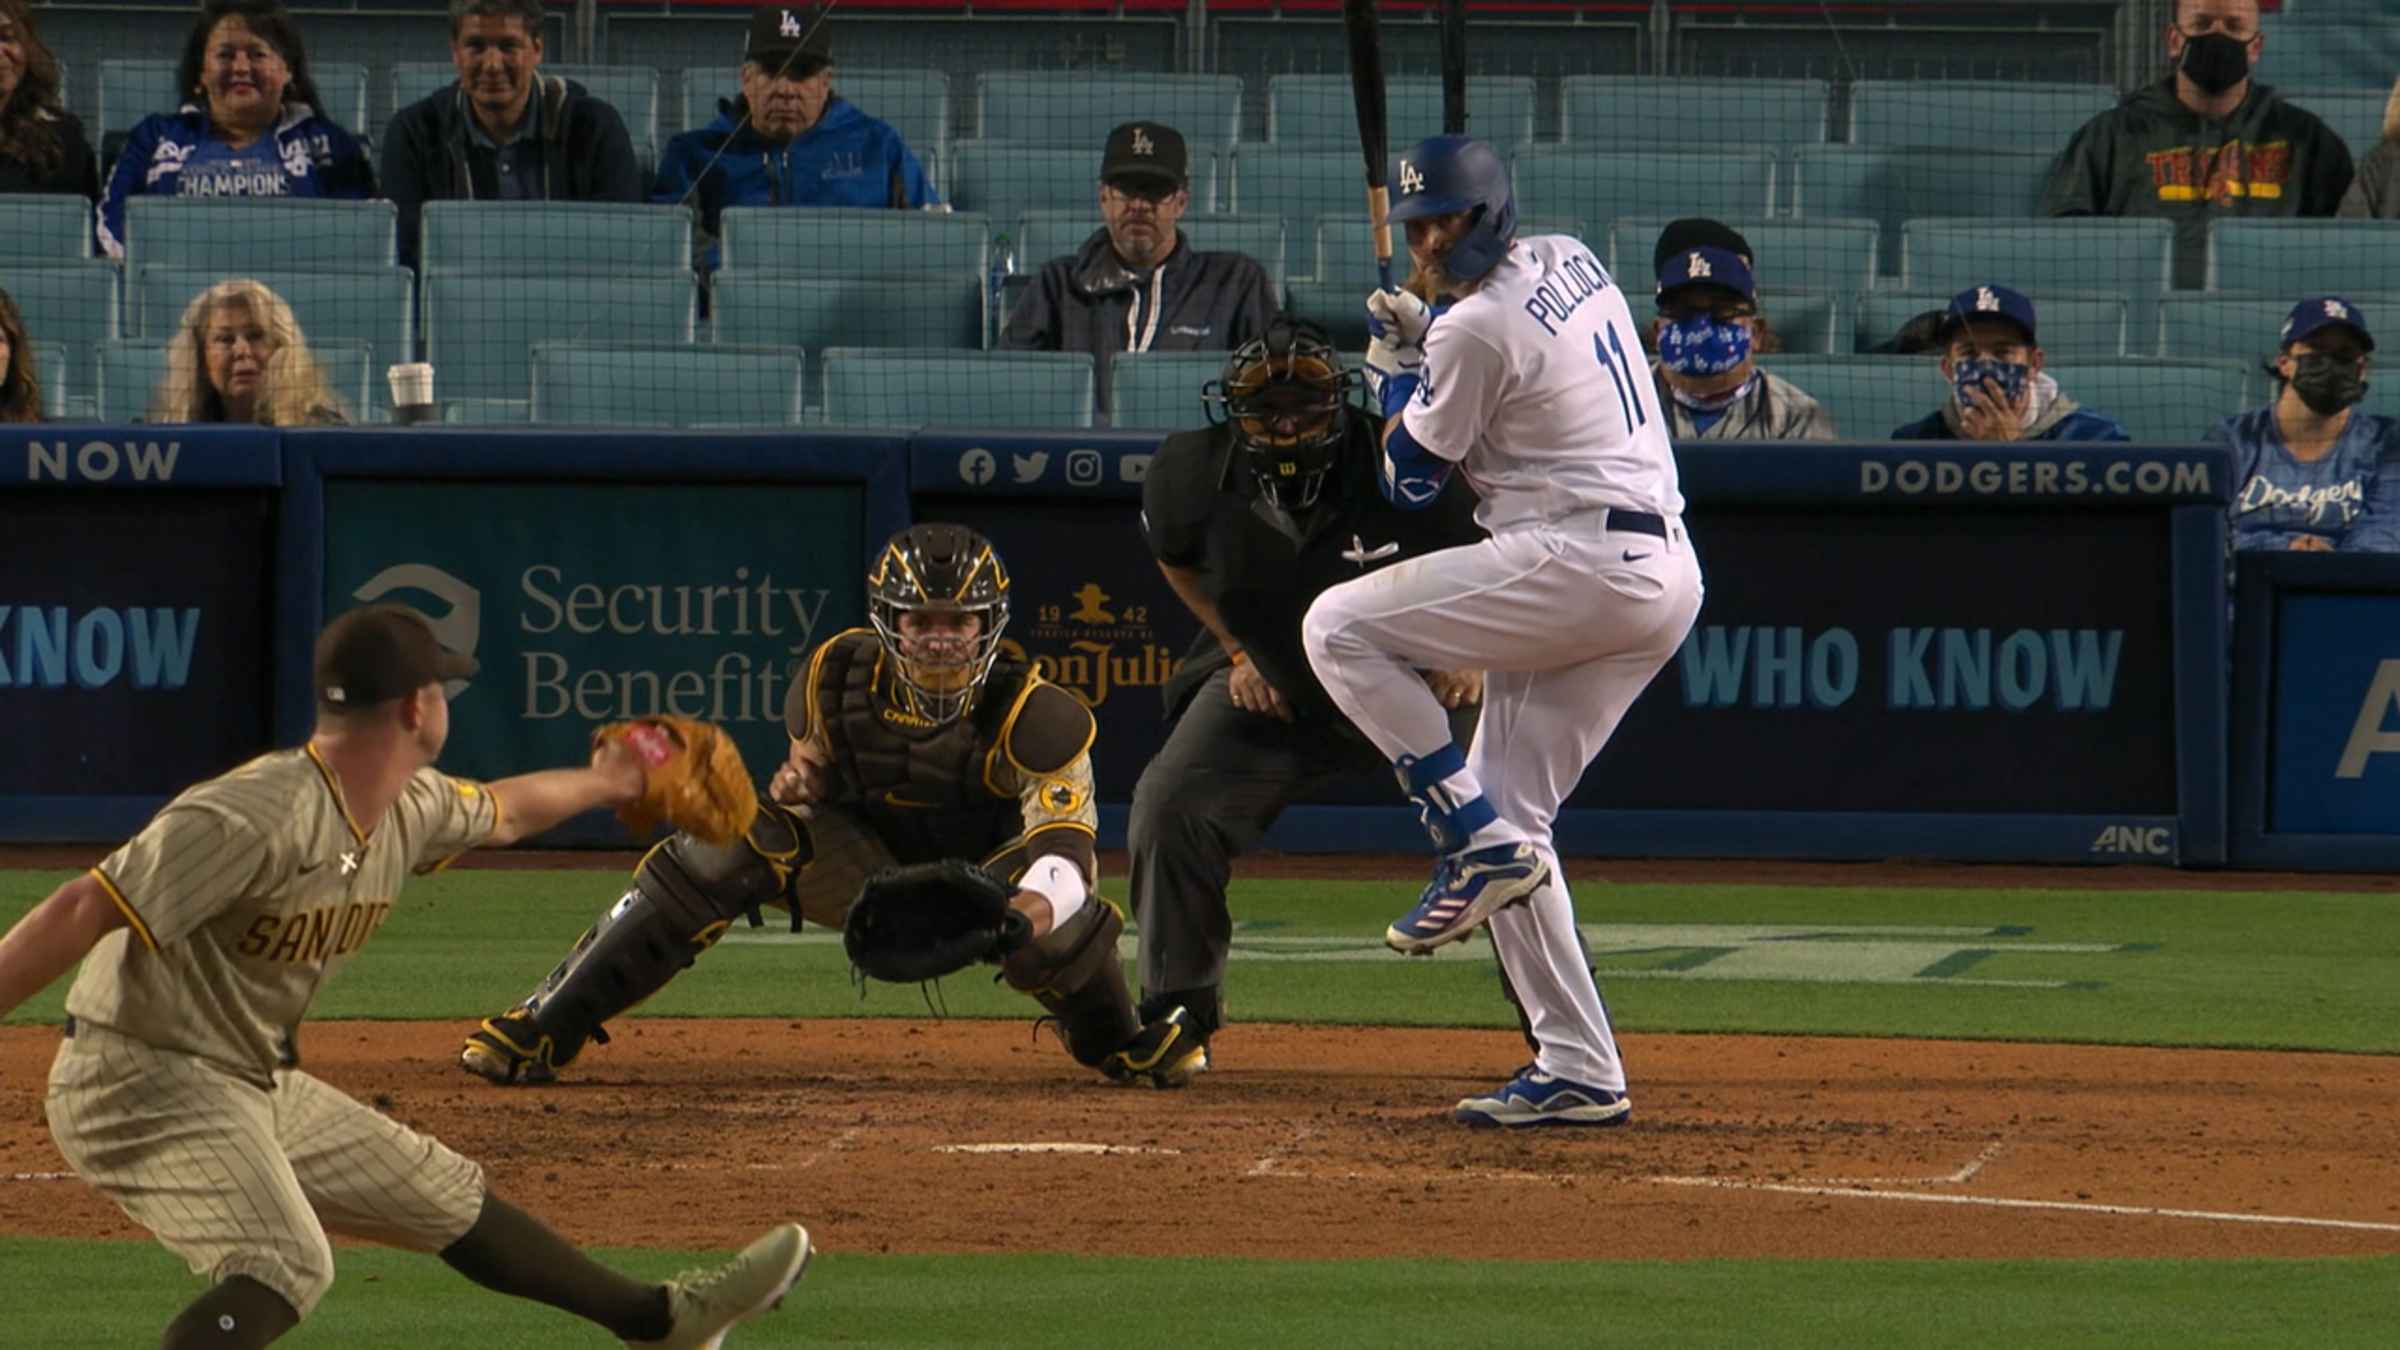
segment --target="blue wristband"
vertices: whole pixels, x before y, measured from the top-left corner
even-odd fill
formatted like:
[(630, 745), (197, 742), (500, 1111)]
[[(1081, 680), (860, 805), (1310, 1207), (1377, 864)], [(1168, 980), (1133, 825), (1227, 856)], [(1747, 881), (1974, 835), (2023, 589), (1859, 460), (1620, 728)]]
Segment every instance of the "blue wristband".
[(1416, 394), (1420, 386), (1421, 376), (1413, 372), (1386, 377), (1381, 386), (1381, 413), (1387, 419), (1398, 414)]

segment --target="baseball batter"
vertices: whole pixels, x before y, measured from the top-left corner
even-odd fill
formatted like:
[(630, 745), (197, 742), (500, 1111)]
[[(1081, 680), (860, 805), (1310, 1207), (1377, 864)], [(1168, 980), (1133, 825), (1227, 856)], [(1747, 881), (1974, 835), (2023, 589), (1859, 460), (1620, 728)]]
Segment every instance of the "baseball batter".
[[(1420, 556), (1324, 592), (1303, 625), (1309, 660), (1331, 696), (1392, 762), (1442, 856), (1417, 906), (1386, 932), (1394, 949), (1423, 954), (1489, 921), (1493, 942), (1539, 1046), (1535, 1061), (1494, 1092), (1459, 1102), (1456, 1116), (1472, 1125), (1620, 1124), (1630, 1116), (1625, 1074), (1605, 1008), (1584, 957), (1551, 826), (1561, 802), (1694, 622), (1703, 593), (1667, 434), (1624, 294), (1586, 246), (1567, 235), (1515, 239), (1515, 208), (1505, 165), (1486, 143), (1447, 135), (1422, 141), (1396, 164), (1392, 219), (1406, 224), (1411, 259), (1440, 311), (1410, 293), (1377, 291), (1370, 298), (1369, 379), (1383, 409), (1383, 486), (1397, 503), (1431, 503), (1454, 467), (1479, 493), (1483, 542)], [(1418, 668), (1488, 671), (1472, 753), (1462, 752)]]
[(664, 1285), (634, 1281), (597, 1265), (536, 1219), (492, 1193), (479, 1166), (303, 1071), (297, 1028), (317, 992), (387, 921), (407, 876), (434, 871), (471, 846), (506, 843), (579, 812), (640, 797), (644, 773), (619, 742), (603, 748), (588, 767), (535, 773), (480, 786), (431, 769), (449, 730), (444, 682), (473, 674), (475, 662), (440, 648), (423, 618), (399, 606), (370, 606), (337, 618), (316, 644), (319, 722), (305, 746), (266, 755), (181, 793), (132, 840), (29, 912), (0, 942), (0, 1014), (16, 1007), (81, 959), (84, 967), (68, 993), (66, 1036), (50, 1074), (45, 1111), (58, 1148), (78, 1173), (212, 1282), (164, 1331), (167, 1350), (266, 1346), (312, 1311), (333, 1281), (332, 1232), (435, 1254), (480, 1285), (568, 1310), (633, 1343), (701, 1348), (780, 1299), (809, 1259), (808, 1235), (795, 1223), (778, 1226), (727, 1266)]

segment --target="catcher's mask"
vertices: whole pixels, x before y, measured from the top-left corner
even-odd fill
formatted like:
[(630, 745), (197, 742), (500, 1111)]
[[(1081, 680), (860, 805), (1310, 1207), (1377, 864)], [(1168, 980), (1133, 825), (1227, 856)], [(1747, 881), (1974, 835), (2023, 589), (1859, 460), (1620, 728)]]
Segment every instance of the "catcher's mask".
[[(965, 713), (991, 671), (1009, 614), (1008, 575), (996, 552), (982, 535), (961, 525), (919, 524), (899, 532), (887, 543), (867, 577), (869, 618), (891, 660), (901, 700), (909, 711), (935, 725), (953, 721)], [(981, 620), (973, 636), (954, 643), (903, 636), (904, 615), (972, 615)]]
[(1230, 423), (1238, 446), (1265, 497), (1289, 512), (1313, 507), (1336, 460), (1345, 429), (1345, 410), (1359, 381), (1358, 372), (1345, 368), (1340, 355), (1317, 326), (1278, 316), (1262, 335), (1238, 347), (1230, 356), (1219, 379), (1202, 392), (1213, 421)]

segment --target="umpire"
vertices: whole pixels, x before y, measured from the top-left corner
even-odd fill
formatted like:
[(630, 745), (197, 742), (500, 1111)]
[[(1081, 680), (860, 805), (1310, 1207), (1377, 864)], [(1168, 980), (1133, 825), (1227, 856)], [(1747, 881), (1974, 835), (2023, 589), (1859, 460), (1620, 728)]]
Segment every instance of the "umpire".
[[(1164, 691), (1172, 732), (1136, 784), (1130, 816), (1131, 896), (1140, 927), (1139, 969), (1145, 1018), (1181, 1005), (1204, 1039), (1223, 1024), (1220, 994), (1232, 929), (1226, 894), (1232, 860), (1255, 843), (1299, 792), (1368, 774), (1388, 785), (1391, 766), (1338, 710), (1315, 677), (1301, 645), (1302, 620), (1312, 600), (1328, 587), (1402, 560), (1478, 540), (1473, 494), (1455, 476), (1433, 507), (1402, 511), (1385, 499), (1373, 418), (1352, 397), (1358, 381), (1319, 328), (1283, 316), (1230, 355), (1221, 378), (1204, 393), (1213, 425), (1169, 436), (1152, 462), (1144, 487), (1143, 521), (1149, 545), (1170, 585), (1204, 627)], [(1428, 673), (1465, 741), (1480, 695), (1481, 673)]]

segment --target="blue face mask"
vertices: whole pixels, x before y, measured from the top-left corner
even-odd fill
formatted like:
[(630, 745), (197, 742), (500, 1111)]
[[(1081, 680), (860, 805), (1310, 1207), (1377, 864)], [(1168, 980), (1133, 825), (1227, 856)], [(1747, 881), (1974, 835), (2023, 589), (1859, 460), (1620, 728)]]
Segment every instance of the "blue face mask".
[(1696, 315), (1687, 319), (1665, 323), (1658, 333), (1658, 348), (1663, 366), (1678, 374), (1693, 378), (1719, 375), (1734, 370), (1750, 357), (1752, 348), (1751, 334), (1745, 325), (1720, 321), (1705, 315)]
[(1997, 388), (2005, 401), (2013, 404), (2020, 398), (2030, 378), (2030, 366), (2024, 363), (2004, 362), (1988, 358), (1971, 356), (1958, 360), (1954, 366), (1953, 383), (1963, 407), (1969, 390), (1988, 381)]

